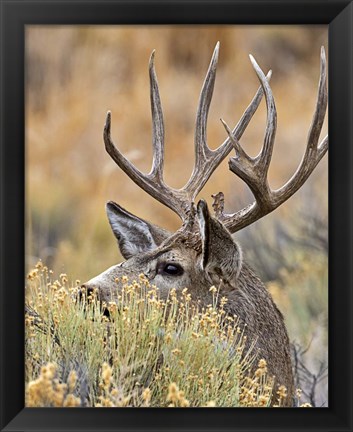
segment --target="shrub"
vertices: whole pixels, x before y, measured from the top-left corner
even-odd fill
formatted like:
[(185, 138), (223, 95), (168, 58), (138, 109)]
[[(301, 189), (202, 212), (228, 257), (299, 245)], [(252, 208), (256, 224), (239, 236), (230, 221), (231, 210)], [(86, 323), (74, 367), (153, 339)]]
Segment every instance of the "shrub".
[[(254, 375), (248, 372), (253, 368), (254, 356), (253, 349), (244, 352), (246, 336), (235, 318), (226, 315), (223, 308), (227, 298), (218, 299), (217, 288), (211, 287), (214, 303), (202, 308), (194, 301), (186, 288), (179, 295), (172, 289), (167, 300), (160, 299), (157, 287), (151, 285), (142, 274), (138, 281), (129, 281), (127, 277), (123, 277), (115, 295), (116, 301), (102, 305), (94, 292), (87, 299), (80, 291), (80, 282), (69, 283), (66, 273), (53, 282), (51, 273), (40, 261), (27, 276), (26, 303), (26, 402), (28, 406), (119, 406), (198, 407), (207, 406), (240, 407), (246, 406), (265, 407), (270, 405), (273, 389), (273, 379), (268, 376), (265, 360), (261, 360)], [(278, 395), (280, 405), (285, 388)], [(104, 309), (109, 311), (109, 318), (103, 314)], [(220, 306), (215, 309), (216, 301)]]

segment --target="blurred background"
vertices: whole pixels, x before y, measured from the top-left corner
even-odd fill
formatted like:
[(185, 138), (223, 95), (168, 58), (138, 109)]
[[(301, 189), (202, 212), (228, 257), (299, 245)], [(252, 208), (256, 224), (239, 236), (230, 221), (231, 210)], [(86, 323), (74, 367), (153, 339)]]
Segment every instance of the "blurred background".
[[(142, 171), (149, 172), (151, 165), (151, 121), (149, 91), (148, 62), (152, 50), (156, 49), (155, 62), (164, 113), (166, 133), (165, 181), (173, 187), (183, 187), (192, 172), (194, 126), (199, 94), (215, 44), (221, 42), (216, 83), (208, 121), (208, 143), (211, 148), (217, 148), (227, 137), (219, 118), (223, 118), (233, 128), (257, 90), (259, 84), (248, 57), (251, 52), (265, 72), (273, 70), (271, 85), (278, 110), (278, 128), (269, 177), (271, 188), (281, 187), (296, 170), (304, 153), (307, 135), (315, 107), (320, 64), (320, 46), (327, 46), (327, 26), (26, 26), (26, 261), (28, 270), (40, 259), (57, 273), (65, 272), (74, 280), (85, 281), (122, 260), (105, 214), (105, 202), (114, 200), (131, 212), (168, 229), (177, 230), (180, 221), (173, 213), (143, 192), (120, 170), (105, 152), (102, 134), (107, 110), (112, 110), (112, 136), (119, 149)], [(303, 388), (306, 400), (314, 402), (318, 406), (327, 405), (327, 326), (328, 308), (327, 255), (328, 175), (326, 155), (303, 188), (279, 209), (236, 235), (247, 260), (267, 285), (285, 317), (290, 337), (297, 347), (298, 386)], [(226, 211), (235, 211), (252, 202), (253, 198), (247, 186), (229, 171), (225, 160), (199, 195), (212, 204), (211, 194), (224, 191)], [(240, 142), (251, 156), (256, 156), (262, 145), (266, 121), (266, 107), (263, 101)], [(328, 133), (326, 120), (321, 139)]]

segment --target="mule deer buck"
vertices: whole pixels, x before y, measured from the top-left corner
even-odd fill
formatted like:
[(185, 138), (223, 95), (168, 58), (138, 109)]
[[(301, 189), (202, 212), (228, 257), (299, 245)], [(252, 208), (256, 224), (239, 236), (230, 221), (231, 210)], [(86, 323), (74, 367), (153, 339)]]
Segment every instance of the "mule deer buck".
[[(276, 376), (276, 383), (286, 386), (288, 393), (286, 405), (291, 406), (294, 388), (288, 336), (282, 314), (277, 308), (265, 286), (248, 265), (243, 261), (241, 249), (231, 235), (260, 219), (277, 208), (296, 192), (305, 182), (327, 151), (328, 136), (318, 145), (327, 105), (326, 70), (325, 51), (321, 48), (321, 65), (319, 86), (316, 106), (304, 156), (297, 170), (290, 180), (278, 190), (272, 190), (268, 184), (267, 177), (274, 144), (277, 124), (276, 106), (269, 83), (271, 72), (266, 76), (251, 55), (250, 59), (261, 85), (252, 101), (232, 131), (222, 119), (228, 138), (214, 151), (207, 146), (206, 133), (207, 118), (215, 81), (219, 47), (217, 42), (201, 92), (196, 119), (195, 146), (195, 165), (190, 179), (183, 188), (177, 189), (167, 186), (163, 179), (164, 147), (164, 127), (162, 110), (154, 63), (154, 51), (151, 56), (149, 66), (150, 89), (153, 129), (153, 160), (151, 172), (146, 175), (131, 164), (115, 146), (111, 137), (111, 113), (108, 112), (104, 129), (104, 139), (106, 151), (119, 167), (143, 190), (176, 213), (181, 218), (182, 226), (178, 231), (172, 233), (135, 216), (112, 201), (107, 203), (106, 208), (109, 221), (125, 261), (110, 268), (83, 285), (84, 289), (97, 289), (102, 300), (109, 301), (116, 286), (115, 278), (125, 275), (134, 280), (142, 273), (159, 288), (161, 297), (166, 298), (171, 287), (180, 290), (187, 286), (194, 297), (203, 305), (211, 304), (212, 298), (208, 288), (215, 284), (228, 299), (226, 309), (228, 314), (236, 315), (246, 327), (250, 339), (256, 339), (257, 357), (266, 359), (269, 374)], [(213, 206), (216, 214), (211, 215), (205, 201), (201, 200), (195, 205), (195, 199), (218, 166), (233, 149), (236, 154), (229, 159), (229, 169), (244, 181), (253, 193), (255, 200), (252, 204), (232, 214), (224, 213), (224, 198), (222, 193), (216, 194)], [(264, 96), (267, 104), (267, 123), (263, 146), (258, 156), (251, 158), (238, 143)]]

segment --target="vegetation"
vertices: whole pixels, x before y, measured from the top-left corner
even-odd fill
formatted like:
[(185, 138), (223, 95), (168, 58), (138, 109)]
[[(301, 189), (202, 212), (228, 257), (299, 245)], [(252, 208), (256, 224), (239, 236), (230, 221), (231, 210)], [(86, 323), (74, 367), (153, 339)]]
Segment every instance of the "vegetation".
[[(266, 361), (261, 359), (254, 374), (249, 372), (254, 360), (253, 351), (244, 352), (245, 334), (232, 317), (226, 316), (223, 307), (227, 301), (224, 297), (220, 301), (220, 308), (216, 311), (214, 307), (218, 295), (216, 287), (210, 287), (213, 294), (213, 304), (201, 309), (193, 301), (186, 288), (179, 297), (173, 290), (165, 303), (158, 296), (158, 287), (151, 286), (142, 274), (139, 281), (129, 281), (125, 276), (117, 284), (117, 301), (101, 305), (94, 293), (86, 299), (77, 284), (70, 284), (66, 275), (61, 273), (59, 280), (53, 281), (48, 269), (40, 262), (28, 275), (26, 318), (26, 406), (77, 406), (114, 407), (125, 406), (194, 407), (211, 406), (234, 407), (268, 407), (275, 390), (278, 407), (286, 396), (286, 390), (283, 386), (273, 390), (273, 379), (267, 375)], [(109, 312), (109, 319), (102, 313), (106, 308)]]

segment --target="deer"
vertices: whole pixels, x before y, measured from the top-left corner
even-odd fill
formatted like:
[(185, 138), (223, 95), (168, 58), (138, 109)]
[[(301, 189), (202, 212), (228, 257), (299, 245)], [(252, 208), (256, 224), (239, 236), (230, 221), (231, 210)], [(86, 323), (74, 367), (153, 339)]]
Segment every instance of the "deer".
[[(172, 288), (179, 291), (187, 287), (194, 298), (203, 306), (212, 303), (209, 287), (217, 286), (221, 295), (225, 295), (229, 301), (224, 306), (228, 315), (237, 316), (246, 329), (250, 339), (256, 339), (255, 349), (257, 358), (266, 360), (269, 374), (275, 376), (276, 385), (284, 385), (288, 391), (284, 406), (293, 406), (294, 385), (290, 351), (290, 344), (283, 316), (277, 307), (265, 285), (244, 260), (241, 248), (233, 237), (236, 232), (252, 224), (275, 210), (300, 189), (328, 150), (328, 135), (319, 143), (327, 106), (326, 60), (325, 49), (321, 48), (320, 74), (316, 106), (308, 135), (305, 153), (295, 173), (282, 187), (276, 190), (271, 189), (267, 177), (274, 145), (277, 125), (277, 114), (275, 102), (270, 85), (272, 70), (266, 76), (252, 55), (248, 56), (260, 84), (254, 97), (233, 130), (221, 119), (228, 138), (214, 151), (208, 146), (206, 132), (208, 114), (214, 87), (220, 46), (218, 41), (214, 50), (201, 91), (197, 111), (194, 141), (195, 161), (191, 177), (182, 189), (175, 189), (164, 183), (164, 125), (162, 108), (154, 62), (155, 50), (151, 54), (149, 65), (153, 158), (151, 171), (146, 174), (137, 169), (116, 147), (111, 136), (111, 111), (107, 113), (103, 134), (106, 151), (119, 168), (142, 190), (177, 214), (181, 220), (181, 227), (175, 232), (171, 232), (132, 214), (113, 201), (106, 203), (106, 211), (110, 225), (124, 261), (110, 268), (82, 285), (83, 290), (96, 290), (101, 300), (108, 302), (112, 297), (117, 278), (124, 276), (138, 280), (138, 275), (143, 274), (149, 282), (157, 286), (161, 297), (165, 299)], [(236, 154), (228, 159), (229, 169), (249, 187), (255, 200), (249, 205), (233, 213), (224, 213), (224, 193), (214, 195), (212, 215), (205, 200), (201, 199), (196, 203), (196, 198), (212, 174), (233, 149)], [(264, 96), (267, 108), (266, 128), (262, 147), (257, 157), (250, 157), (239, 142)]]

